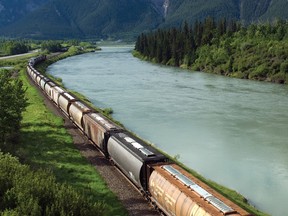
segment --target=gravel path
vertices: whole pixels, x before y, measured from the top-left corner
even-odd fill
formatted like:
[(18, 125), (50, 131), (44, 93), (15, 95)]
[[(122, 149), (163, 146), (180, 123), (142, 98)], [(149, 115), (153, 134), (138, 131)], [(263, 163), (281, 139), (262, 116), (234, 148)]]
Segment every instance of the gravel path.
[(44, 99), (45, 105), (57, 115), (62, 117), (65, 121), (64, 125), (73, 138), (74, 143), (81, 153), (97, 170), (102, 176), (111, 190), (116, 194), (119, 199), (123, 204), (131, 216), (156, 215), (161, 215), (156, 211), (151, 206), (117, 169), (106, 159), (104, 157), (94, 146), (90, 144), (86, 136), (84, 136), (70, 120), (57, 108), (52, 101), (48, 99), (44, 93), (30, 80), (30, 83), (38, 88), (41, 95)]
[(30, 55), (30, 54), (38, 52), (38, 50), (36, 50), (26, 53), (14, 55), (12, 55), (0, 57), (0, 60), (9, 59), (23, 56)]

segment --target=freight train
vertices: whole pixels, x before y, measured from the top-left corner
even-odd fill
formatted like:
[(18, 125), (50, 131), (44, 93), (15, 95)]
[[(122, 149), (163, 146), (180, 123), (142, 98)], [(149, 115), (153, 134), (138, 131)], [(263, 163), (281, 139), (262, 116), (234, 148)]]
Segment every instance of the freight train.
[(114, 123), (104, 116), (64, 89), (59, 86), (54, 82), (37, 71), (34, 66), (38, 63), (45, 60), (47, 56), (38, 56), (40, 57), (30, 59), (27, 66), (27, 72), (30, 77), (56, 106), (73, 121), (91, 141), (105, 155), (107, 159), (111, 160), (124, 174), (154, 206), (166, 215), (188, 216), (221, 216), (225, 215), (236, 216), (244, 216), (252, 215), (217, 192), (170, 160), (164, 155), (157, 150), (123, 128)]

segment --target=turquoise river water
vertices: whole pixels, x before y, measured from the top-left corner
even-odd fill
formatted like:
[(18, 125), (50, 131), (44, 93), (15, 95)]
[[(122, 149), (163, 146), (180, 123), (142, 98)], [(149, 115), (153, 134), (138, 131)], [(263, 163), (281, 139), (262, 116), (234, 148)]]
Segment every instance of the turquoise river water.
[(51, 65), (48, 69), (49, 73), (63, 79), (64, 85), (68, 88), (79, 92), (86, 96), (97, 106), (103, 108), (111, 107), (114, 112), (113, 117), (141, 137), (149, 141), (172, 156), (177, 156), (181, 162), (206, 177), (237, 191), (245, 196), (251, 204), (263, 211), (276, 216), (288, 215), (288, 86), (254, 81), (236, 79), (199, 72), (193, 72), (176, 68), (157, 65), (134, 58), (131, 54), (132, 47), (103, 47), (102, 51), (68, 58)]

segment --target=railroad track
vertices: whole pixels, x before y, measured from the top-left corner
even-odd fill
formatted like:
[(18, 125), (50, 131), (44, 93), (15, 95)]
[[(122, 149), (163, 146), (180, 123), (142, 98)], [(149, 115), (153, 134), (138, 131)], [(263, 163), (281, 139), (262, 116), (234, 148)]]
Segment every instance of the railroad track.
[[(214, 190), (207, 185), (184, 170), (153, 147), (116, 124), (64, 89), (60, 87), (52, 81), (41, 74), (34, 68), (34, 64), (47, 59), (43, 56), (29, 60), (27, 68), (28, 74), (31, 78), (55, 105), (69, 118), (104, 155), (108, 159), (115, 163), (114, 169), (118, 168), (131, 183), (155, 206), (167, 215), (221, 216), (225, 215), (236, 216), (246, 216), (250, 215), (249, 213)], [(132, 201), (135, 202), (135, 197)]]
[(59, 108), (53, 101), (47, 98), (47, 94), (45, 94), (39, 86), (28, 76), (31, 85), (38, 89), (39, 93), (43, 97), (46, 107), (52, 111), (56, 115), (64, 119), (64, 126), (72, 137), (75, 145), (79, 150), (80, 152), (89, 162), (101, 175), (113, 193), (115, 193), (127, 210), (129, 215), (138, 216), (148, 215), (155, 216), (159, 216), (160, 214), (143, 196), (143, 195), (133, 183), (116, 167), (108, 160), (106, 159), (104, 154), (92, 142), (74, 122), (61, 110)]

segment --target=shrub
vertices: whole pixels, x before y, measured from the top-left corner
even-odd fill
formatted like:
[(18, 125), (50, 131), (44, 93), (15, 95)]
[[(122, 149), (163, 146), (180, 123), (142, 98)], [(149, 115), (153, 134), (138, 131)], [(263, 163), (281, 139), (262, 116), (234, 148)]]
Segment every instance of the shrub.
[(50, 52), (58, 52), (62, 50), (62, 47), (60, 42), (56, 41), (46, 41), (41, 44), (41, 49), (44, 50), (48, 50)]
[(243, 42), (240, 47), (241, 51), (246, 51), (252, 48), (254, 46), (249, 42)]
[(252, 71), (249, 75), (249, 79), (262, 79), (266, 78), (267, 75), (269, 71), (268, 70), (267, 66), (263, 64), (259, 66)]
[(165, 64), (171, 66), (176, 66), (176, 62), (174, 58), (172, 58)]
[(56, 183), (56, 180), (54, 176), (51, 172), (44, 170), (32, 170), (26, 165), (21, 165), (17, 159), (8, 154), (4, 154), (0, 151), (0, 214), (3, 215), (103, 215), (105, 209), (105, 205), (101, 203), (92, 203), (82, 194), (74, 190), (68, 185)]
[(283, 62), (282, 64), (281, 62), (280, 68), (280, 72), (286, 74), (288, 74), (288, 62)]
[(271, 79), (272, 82), (283, 84), (286, 83), (287, 85), (288, 81), (288, 75), (282, 72), (281, 72), (279, 73), (278, 73), (272, 76)]

